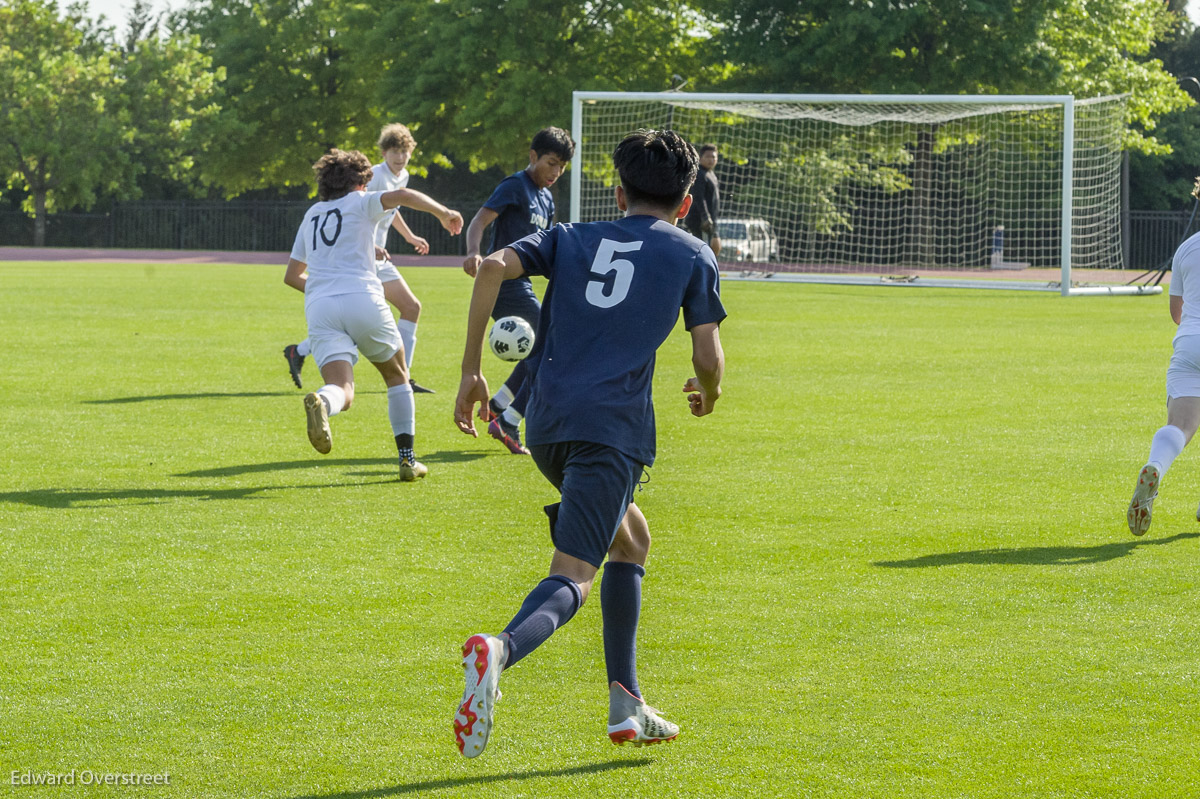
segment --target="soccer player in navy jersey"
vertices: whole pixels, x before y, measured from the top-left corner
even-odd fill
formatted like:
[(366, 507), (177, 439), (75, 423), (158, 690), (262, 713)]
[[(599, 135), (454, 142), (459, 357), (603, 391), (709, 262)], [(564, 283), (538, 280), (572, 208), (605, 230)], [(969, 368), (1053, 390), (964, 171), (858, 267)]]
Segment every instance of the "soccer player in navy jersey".
[[(569, 134), (561, 128), (549, 127), (538, 132), (531, 141), (528, 167), (504, 179), (472, 219), (466, 231), (467, 255), (462, 268), (473, 278), (481, 261), (479, 253), (484, 230), (492, 223), (492, 237), (487, 253), (493, 253), (536, 231), (549, 229), (554, 220), (555, 204), (549, 189), (562, 174), (574, 154), (575, 145)], [(501, 388), (480, 411), (480, 418), (489, 422), (488, 433), (502, 443), (514, 454), (529, 454), (520, 441), (519, 424), (526, 411), (528, 387), (522, 389), (529, 369), (523, 360), (517, 364)], [(494, 320), (511, 315), (523, 318), (536, 330), (541, 306), (527, 276), (502, 283), (491, 315)]]
[(690, 206), (688, 191), (697, 173), (696, 150), (673, 131), (640, 131), (625, 137), (612, 155), (620, 179), (615, 202), (626, 215), (619, 221), (557, 226), (528, 236), (491, 255), (480, 264), (472, 296), (455, 420), (461, 431), (474, 436), (473, 410), (490, 398), (479, 364), (489, 315), (502, 282), (537, 273), (548, 278), (536, 344), (529, 358), (531, 393), (527, 411), (527, 440), (534, 462), (560, 492), (561, 502), (547, 507), (554, 550), (548, 576), (528, 594), (516, 615), (499, 635), (473, 634), (462, 647), (466, 686), (454, 720), (457, 743), (464, 756), (475, 757), (485, 749), (491, 730), (500, 674), (526, 656), (571, 618), (585, 601), (601, 564), (607, 559), (600, 596), (609, 698), (608, 734), (613, 743), (654, 743), (675, 738), (680, 729), (645, 704), (636, 678), (636, 635), (650, 534), (645, 518), (632, 499), (635, 486), (655, 456), (655, 425), (651, 391), (656, 351), (673, 330), (681, 309), (691, 337), (694, 374), (683, 386), (693, 416), (707, 416), (719, 396), (724, 364), (718, 326), (726, 315), (719, 296), (718, 268), (711, 248), (674, 225)]

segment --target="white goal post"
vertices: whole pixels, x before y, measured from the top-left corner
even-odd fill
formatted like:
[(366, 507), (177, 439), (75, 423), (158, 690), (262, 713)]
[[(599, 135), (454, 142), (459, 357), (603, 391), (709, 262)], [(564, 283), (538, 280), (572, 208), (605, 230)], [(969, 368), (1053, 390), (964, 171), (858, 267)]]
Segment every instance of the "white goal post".
[(578, 148), (570, 177), (570, 217), (573, 222), (616, 218), (612, 151), (624, 135), (639, 128), (672, 128), (694, 144), (711, 143), (719, 147), (721, 267), (727, 278), (1055, 291), (1063, 294), (1161, 294), (1161, 287), (1123, 285), (1121, 233), (1121, 162), (1127, 95), (1078, 100), (1068, 95), (859, 95), (608, 92), (574, 92), (572, 130)]

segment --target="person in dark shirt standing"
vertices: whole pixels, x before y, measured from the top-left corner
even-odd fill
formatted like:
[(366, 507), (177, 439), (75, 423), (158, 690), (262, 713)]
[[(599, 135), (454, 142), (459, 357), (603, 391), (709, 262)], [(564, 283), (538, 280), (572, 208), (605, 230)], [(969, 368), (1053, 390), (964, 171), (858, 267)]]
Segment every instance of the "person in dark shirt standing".
[[(485, 227), (492, 226), (492, 237), (487, 253), (493, 253), (536, 231), (549, 229), (555, 218), (555, 204), (549, 188), (559, 179), (574, 154), (575, 143), (564, 129), (549, 127), (538, 132), (531, 141), (528, 167), (504, 179), (470, 222), (466, 232), (467, 255), (462, 268), (473, 278), (481, 261), (480, 250)], [(525, 361), (519, 361), (505, 382), (481, 411), (481, 419), (489, 422), (488, 433), (514, 454), (529, 454), (520, 439), (519, 426), (526, 410), (528, 390), (524, 385), (528, 367)], [(525, 319), (536, 331), (541, 307), (528, 276), (518, 280), (507, 281), (501, 286), (492, 315), (495, 320), (511, 315)]]
[(714, 144), (704, 144), (699, 149), (699, 172), (691, 190), (692, 204), (684, 221), (686, 226), (691, 233), (709, 244), (714, 254), (719, 256), (721, 248), (717, 227), (719, 216), (719, 186), (717, 178), (712, 172), (718, 161), (718, 150)]
[[(726, 314), (720, 299), (718, 267), (710, 249), (674, 224), (686, 212), (698, 159), (694, 148), (673, 131), (641, 130), (624, 138), (612, 156), (620, 180), (614, 199), (626, 216), (616, 221), (561, 225), (530, 235), (491, 254), (479, 266), (471, 300), (455, 421), (461, 431), (474, 436), (473, 407), (490, 399), (480, 363), (487, 322), (501, 284), (535, 273), (548, 277), (535, 348), (530, 357), (527, 440), (535, 465), (560, 492), (561, 502), (546, 507), (554, 550), (548, 577), (534, 587), (502, 633), (472, 635), (463, 646), (464, 693), (453, 720), (458, 747), (466, 758), (481, 755), (491, 733), (500, 673), (528, 655), (573, 617), (587, 598), (600, 566), (605, 563), (600, 599), (609, 700), (608, 734), (613, 743), (655, 743), (675, 738), (680, 729), (644, 703), (636, 674), (636, 637), (650, 536), (646, 519), (633, 500), (634, 489), (655, 456), (656, 438), (651, 388), (657, 350), (673, 331), (681, 311), (691, 338), (693, 375), (682, 386), (693, 416), (707, 416), (720, 396), (724, 361), (718, 329)], [(485, 579), (487, 564), (473, 561), (469, 580)], [(475, 588), (464, 588), (464, 605), (476, 595)]]

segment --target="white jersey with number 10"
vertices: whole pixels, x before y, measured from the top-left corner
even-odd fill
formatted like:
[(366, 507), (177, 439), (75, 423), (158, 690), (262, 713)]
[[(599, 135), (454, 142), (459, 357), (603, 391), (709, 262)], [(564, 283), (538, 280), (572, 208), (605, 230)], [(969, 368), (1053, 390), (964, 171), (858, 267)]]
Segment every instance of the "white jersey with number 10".
[(366, 292), (383, 296), (383, 289), (376, 272), (374, 252), (374, 230), (379, 221), (390, 212), (383, 209), (380, 198), (383, 193), (357, 191), (334, 200), (318, 202), (308, 209), (298, 231), (290, 257), (306, 264), (308, 277), (305, 292), (306, 307), (315, 298), (351, 293)]

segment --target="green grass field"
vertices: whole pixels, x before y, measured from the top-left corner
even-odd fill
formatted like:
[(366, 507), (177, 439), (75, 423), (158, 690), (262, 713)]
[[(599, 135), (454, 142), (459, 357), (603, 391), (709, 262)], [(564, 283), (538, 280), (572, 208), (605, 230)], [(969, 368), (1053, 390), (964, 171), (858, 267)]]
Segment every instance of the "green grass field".
[[(450, 724), (461, 687), (458, 647), (470, 632), (500, 630), (547, 567), (551, 550), (541, 506), (556, 496), (530, 461), (457, 432), (451, 419), (470, 282), (458, 269), (407, 269), (406, 276), (425, 304), (413, 375), (440, 393), (418, 397), (418, 451), (432, 472), (421, 484), (399, 484), (381, 380), (363, 363), (354, 408), (333, 420), (334, 452), (321, 457), (307, 444), (300, 392), (290, 386), (280, 348), (303, 336), (302, 298), (281, 283), (283, 267), (0, 263), (0, 652), (0, 794), (24, 797), (78, 795), (359, 799), (399, 796), (462, 797), (1195, 797), (1200, 781), (1197, 656), (1200, 458), (1186, 451), (1166, 478), (1150, 535), (1136, 540), (1125, 529), (1124, 510), (1153, 432), (1165, 420), (1163, 383), (1172, 329), (1164, 298), (1068, 298), (1030, 293), (726, 283), (726, 391), (712, 417), (692, 419), (679, 388), (690, 373), (688, 339), (680, 327), (658, 355), (659, 462), (638, 498), (656, 536), (646, 579), (638, 666), (648, 700), (684, 728), (676, 743), (648, 748), (614, 748), (605, 737), (606, 697), (598, 596), (542, 648), (504, 676), (495, 733), (482, 758), (462, 760)], [(11, 785), (14, 775), (167, 773), (170, 786), (45, 788)], [(488, 377), (503, 379), (504, 366), (487, 356)], [(319, 384), (310, 360), (305, 385)]]

